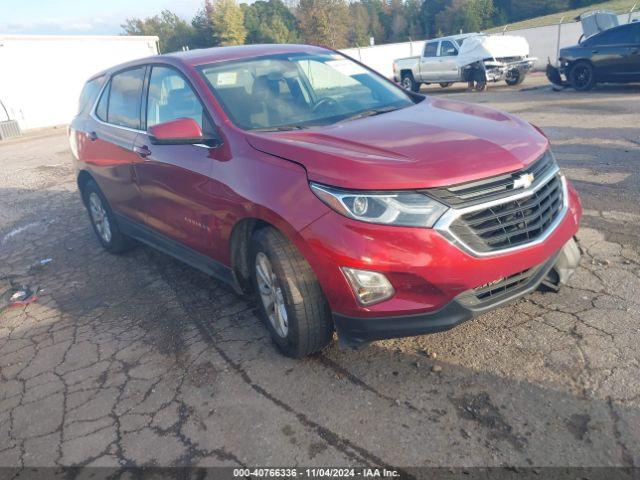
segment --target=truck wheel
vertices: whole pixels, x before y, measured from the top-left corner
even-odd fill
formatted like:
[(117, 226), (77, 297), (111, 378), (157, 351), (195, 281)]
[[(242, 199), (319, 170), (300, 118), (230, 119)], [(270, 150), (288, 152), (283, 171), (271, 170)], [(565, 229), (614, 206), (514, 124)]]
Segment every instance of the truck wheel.
[(316, 277), (308, 263), (292, 243), (274, 228), (269, 227), (260, 230), (253, 236), (251, 250), (252, 279), (262, 318), (274, 342), (285, 355), (296, 358), (300, 358), (319, 351), (329, 344), (332, 339), (333, 325), (330, 310)]
[(510, 73), (510, 74), (505, 80), (506, 84), (509, 86), (516, 86), (522, 84), (525, 78), (525, 73), (517, 69)]
[(453, 82), (442, 82), (438, 84), (443, 88), (447, 88), (453, 84)]
[(82, 190), (82, 196), (89, 215), (90, 220), (97, 238), (105, 249), (110, 252), (115, 254), (127, 251), (134, 247), (136, 243), (133, 239), (125, 235), (121, 232), (111, 208), (98, 186), (93, 180), (89, 180), (84, 186)]
[(589, 62), (581, 61), (575, 64), (571, 69), (569, 73), (569, 83), (576, 91), (587, 91), (592, 89), (596, 84), (595, 71), (593, 67)]
[(475, 90), (478, 92), (485, 92), (488, 88), (488, 84), (486, 80), (475, 81)]
[(403, 87), (407, 90), (414, 92), (419, 92), (420, 88), (420, 83), (415, 81), (413, 76), (411, 72), (407, 73), (403, 73), (401, 79), (401, 83)]

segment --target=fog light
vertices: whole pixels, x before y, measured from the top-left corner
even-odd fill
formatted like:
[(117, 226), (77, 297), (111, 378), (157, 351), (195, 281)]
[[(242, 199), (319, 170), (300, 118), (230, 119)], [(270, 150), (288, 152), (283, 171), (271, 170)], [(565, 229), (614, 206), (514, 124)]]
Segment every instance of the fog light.
[(352, 288), (359, 302), (364, 305), (369, 305), (383, 301), (393, 296), (396, 292), (384, 274), (377, 272), (341, 267)]

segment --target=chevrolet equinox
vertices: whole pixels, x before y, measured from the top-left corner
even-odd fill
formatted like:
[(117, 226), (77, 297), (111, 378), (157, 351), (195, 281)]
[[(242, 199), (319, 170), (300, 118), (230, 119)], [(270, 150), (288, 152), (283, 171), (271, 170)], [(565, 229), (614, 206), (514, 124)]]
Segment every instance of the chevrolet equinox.
[(239, 292), (254, 293), (266, 326), (282, 353), (299, 358), (326, 347), (336, 331), (341, 344), (355, 346), (371, 341), (447, 330), (479, 314), (519, 298), (543, 285), (557, 290), (576, 269), (581, 254), (574, 239), (582, 212), (577, 192), (560, 171), (546, 137), (536, 127), (516, 117), (486, 107), (407, 92), (369, 68), (331, 49), (302, 45), (256, 45), (198, 50), (151, 57), (116, 66), (90, 78), (81, 93), (79, 109), (68, 130), (80, 192), (99, 242), (111, 253), (123, 252), (139, 241), (155, 247), (230, 285)]

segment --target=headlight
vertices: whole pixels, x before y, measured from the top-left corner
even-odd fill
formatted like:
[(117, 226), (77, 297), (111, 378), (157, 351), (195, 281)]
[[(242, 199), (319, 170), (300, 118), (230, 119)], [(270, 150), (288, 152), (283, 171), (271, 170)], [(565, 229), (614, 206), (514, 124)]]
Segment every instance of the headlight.
[(344, 190), (317, 184), (311, 183), (311, 189), (322, 201), (337, 212), (347, 217), (366, 222), (372, 223), (416, 227), (432, 227), (448, 208), (439, 202), (421, 193), (399, 191), (395, 192), (372, 192)]

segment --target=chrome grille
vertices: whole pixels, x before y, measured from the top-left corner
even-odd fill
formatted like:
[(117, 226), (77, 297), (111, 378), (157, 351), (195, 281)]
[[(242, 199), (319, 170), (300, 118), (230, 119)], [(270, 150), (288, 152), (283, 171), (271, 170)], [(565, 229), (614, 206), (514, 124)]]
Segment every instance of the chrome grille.
[(564, 205), (562, 180), (557, 173), (526, 197), (506, 201), (486, 208), (477, 209), (456, 218), (449, 227), (450, 231), (462, 242), (476, 252), (486, 253), (524, 245), (534, 241), (542, 236), (557, 218), (563, 210)]
[(556, 167), (556, 163), (550, 151), (547, 150), (544, 155), (526, 168), (510, 173), (447, 187), (427, 189), (423, 192), (452, 207), (460, 208), (501, 198), (511, 195), (515, 192), (514, 181), (522, 175), (533, 174), (535, 179), (541, 180)]

